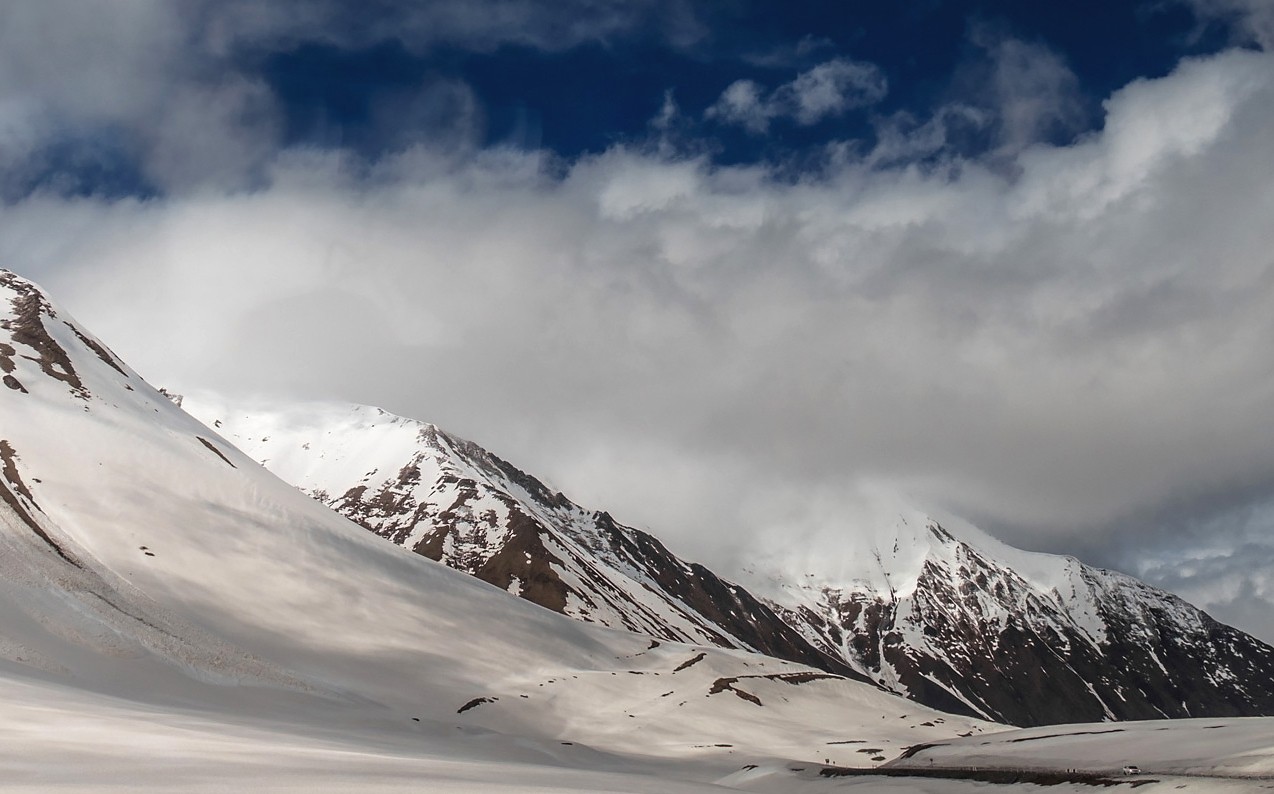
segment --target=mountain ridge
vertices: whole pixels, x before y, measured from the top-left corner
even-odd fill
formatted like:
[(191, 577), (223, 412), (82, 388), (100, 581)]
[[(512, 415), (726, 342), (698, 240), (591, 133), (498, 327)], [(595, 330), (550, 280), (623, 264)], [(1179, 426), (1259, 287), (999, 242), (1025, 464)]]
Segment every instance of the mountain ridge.
[[(823, 542), (777, 563), (777, 580), (757, 563), (725, 577), (675, 556), (651, 534), (623, 526), (604, 511), (589, 511), (474, 443), (455, 438), (433, 425), (362, 406), (243, 408), (205, 396), (185, 404), (282, 477), (379, 535), (569, 616), (664, 637), (750, 648), (858, 678), (949, 712), (1025, 726), (1069, 721), (1274, 714), (1274, 648), (1214, 620), (1176, 597), (1124, 575), (1093, 568), (1071, 558), (1016, 550), (957, 520), (940, 522), (906, 505), (894, 510), (897, 524), (867, 528), (879, 541), (843, 554)], [(849, 570), (805, 574), (817, 563), (800, 555), (820, 557)]]
[[(429, 424), (361, 405), (338, 420), (326, 413), (324, 421), (339, 421), (342, 430), (360, 436), (355, 451), (311, 454), (305, 447), (283, 449), (271, 446), (271, 437), (284, 438), (278, 431), (244, 432), (229, 415), (219, 416), (197, 395), (185, 395), (183, 406), (208, 420), (236, 444), (253, 448), (285, 478), (307, 479), (306, 492), (379, 536), (548, 608), (577, 618), (673, 641), (696, 642), (767, 653), (867, 682), (866, 676), (808, 643), (803, 636), (737, 584), (721, 579), (703, 566), (682, 561), (650, 534), (618, 524), (607, 512), (585, 510), (503, 459)], [(393, 463), (358, 472), (363, 454), (392, 457)], [(285, 422), (304, 424), (310, 419), (293, 414)]]

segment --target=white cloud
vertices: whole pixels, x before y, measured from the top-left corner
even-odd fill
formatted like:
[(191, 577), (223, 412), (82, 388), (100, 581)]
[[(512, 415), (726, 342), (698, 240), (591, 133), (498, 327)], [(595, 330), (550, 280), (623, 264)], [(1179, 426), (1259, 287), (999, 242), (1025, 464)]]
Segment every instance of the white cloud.
[[(569, 164), (538, 153), (465, 148), (466, 87), (442, 82), (412, 108), (423, 124), (450, 114), (462, 119), (445, 147), (398, 141), (386, 159), (369, 165), (336, 151), (279, 150), (274, 109), (251, 79), (211, 78), (196, 66), (219, 55), (212, 22), (200, 29), (196, 59), (176, 55), (192, 36), (165, 3), (89, 6), (39, 51), (21, 25), (0, 25), (0, 146), (21, 156), (65, 121), (125, 128), (144, 148), (147, 174), (173, 189), (168, 199), (112, 202), (35, 193), (0, 213), (0, 262), (40, 282), (153, 381), (361, 401), (439, 423), (554, 481), (579, 500), (652, 528), (676, 547), (711, 562), (748, 551), (748, 536), (837, 518), (836, 494), (883, 483), (990, 521), (1009, 539), (1031, 545), (1105, 542), (1123, 518), (1179, 503), (1204, 504), (1237, 488), (1274, 493), (1274, 226), (1274, 55), (1238, 51), (1186, 63), (1166, 78), (1134, 82), (1106, 100), (1104, 128), (1067, 147), (1034, 142), (1032, 132), (1065, 116), (1066, 73), (1007, 51), (1001, 61), (1007, 171), (953, 155), (942, 169), (906, 165), (908, 153), (940, 145), (949, 123), (990, 123), (970, 109), (898, 134), (867, 160), (841, 156), (824, 173), (781, 179), (763, 166), (721, 168), (662, 148), (619, 148)], [(763, 128), (781, 115), (806, 124), (883, 96), (884, 81), (866, 65), (832, 60), (771, 91), (746, 83), (723, 94), (720, 120)], [(136, 39), (124, 54), (95, 49), (94, 26), (128, 34), (133, 10)], [(1200, 592), (1240, 574), (1219, 564), (1189, 586)], [(67, 65), (78, 47), (102, 83)]]
[(843, 59), (834, 59), (800, 74), (791, 82), (777, 89), (771, 101), (791, 108), (791, 113), (798, 123), (808, 125), (815, 123), (826, 117), (840, 115), (851, 109), (876, 103), (884, 97), (887, 91), (887, 83), (879, 68), (871, 64)]
[(738, 80), (728, 86), (714, 105), (708, 109), (706, 116), (727, 123), (733, 123), (742, 126), (755, 133), (762, 133), (767, 130), (771, 119), (779, 113), (771, 113), (763, 96), (763, 88), (757, 83), (750, 80)]
[[(767, 478), (832, 483), (862, 476), (892, 480), (1020, 526), (1089, 527), (1189, 488), (1201, 493), (1237, 478), (1274, 476), (1266, 402), (1251, 396), (1264, 390), (1273, 241), (1267, 226), (1272, 84), (1269, 55), (1237, 53), (1187, 64), (1169, 78), (1133, 84), (1109, 100), (1106, 131), (1072, 147), (1028, 149), (1013, 182), (966, 162), (958, 175), (847, 165), (815, 182), (775, 183), (761, 167), (723, 169), (619, 148), (576, 164), (560, 180), (539, 169), (535, 155), (495, 152), (462, 166), (414, 149), (383, 165), (371, 183), (332, 156), (279, 159), (270, 188), (247, 195), (201, 195), (154, 205), (29, 200), (4, 217), (5, 262), (43, 279), (138, 366), (160, 378), (299, 390), (378, 403), (455, 427), (569, 484), (574, 461), (641, 442), (685, 462), (737, 455), (754, 462), (738, 488)], [(660, 515), (646, 495), (674, 485), (621, 464), (610, 489), (593, 499), (673, 532), (707, 517)], [(154, 320), (140, 323), (133, 296), (146, 291)], [(1181, 115), (1176, 130), (1138, 121)], [(57, 228), (58, 234), (32, 247), (33, 230)]]
[(706, 117), (723, 123), (739, 125), (754, 133), (765, 133), (774, 119), (787, 117), (799, 124), (808, 126), (828, 118), (842, 115), (850, 110), (875, 104), (887, 94), (887, 80), (876, 65), (842, 58), (835, 58), (801, 73), (791, 81), (767, 93), (762, 86), (752, 80), (739, 80), (727, 87), (718, 100), (706, 113)]

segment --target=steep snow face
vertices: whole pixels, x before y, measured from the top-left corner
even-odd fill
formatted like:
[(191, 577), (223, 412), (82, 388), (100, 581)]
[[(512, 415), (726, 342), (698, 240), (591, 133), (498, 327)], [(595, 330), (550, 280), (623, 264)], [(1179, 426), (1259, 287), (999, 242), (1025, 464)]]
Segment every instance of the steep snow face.
[(848, 670), (923, 703), (953, 712), (1024, 725), (1082, 720), (1274, 713), (1274, 660), (1270, 647), (1218, 623), (1170, 594), (1070, 558), (1017, 550), (952, 517), (937, 520), (896, 497), (876, 495), (851, 526), (832, 526), (805, 542), (758, 548), (739, 575), (746, 588), (673, 556), (651, 536), (616, 524), (606, 513), (588, 511), (479, 447), (428, 425), (357, 405), (242, 406), (200, 394), (184, 404), (277, 474), (382, 536), (570, 617), (671, 639), (756, 649), (844, 674)]
[(639, 632), (662, 639), (759, 651), (847, 675), (857, 675), (838, 657), (825, 655), (743, 588), (676, 557), (650, 535), (617, 523), (608, 514), (585, 509), (477, 445), (451, 435), (430, 424), (396, 416), (372, 407), (326, 404), (233, 406), (213, 395), (186, 394), (181, 404), (276, 474), (384, 538), (545, 607), (584, 621)]
[(1021, 551), (1008, 546), (955, 519), (936, 520), (898, 503), (868, 533), (845, 531), (846, 542), (831, 552), (829, 542), (816, 543), (817, 556), (792, 545), (764, 556), (744, 572), (748, 581), (814, 644), (841, 657), (884, 686), (940, 708), (1023, 725), (1090, 720), (1274, 713), (1274, 649), (1217, 622), (1175, 596), (1123, 575), (1086, 566), (1074, 558)]
[[(869, 739), (883, 761), (911, 743), (984, 729), (984, 723), (939, 714), (855, 681), (755, 654), (664, 642), (567, 619), (376, 537), (281, 481), (156, 391), (28, 282), (0, 270), (0, 567), (0, 681), (6, 691), (30, 700), (61, 698), (46, 687), (23, 686), (26, 674), (68, 690), (150, 703), (164, 715), (195, 708), (220, 724), (267, 720), (313, 736), (333, 736), (371, 749), (415, 753), (462, 743), (475, 758), (495, 759), (519, 751), (544, 764), (598, 764), (649, 771), (638, 758), (680, 759), (682, 773), (718, 775), (737, 768), (741, 757), (867, 761), (850, 745), (829, 744), (846, 736)], [(67, 700), (105, 714), (104, 700), (78, 695)], [(593, 748), (563, 761), (562, 741)]]

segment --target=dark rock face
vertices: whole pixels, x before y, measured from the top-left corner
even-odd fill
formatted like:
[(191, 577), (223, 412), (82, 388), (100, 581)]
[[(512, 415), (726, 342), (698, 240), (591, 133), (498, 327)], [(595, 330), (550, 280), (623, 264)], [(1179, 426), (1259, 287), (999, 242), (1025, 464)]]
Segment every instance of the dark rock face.
[(1250, 716), (1274, 714), (1274, 648), (1214, 620), (1178, 598), (1126, 576), (1068, 561), (1072, 588), (1064, 598), (1056, 587), (1048, 593), (944, 531), (939, 549), (926, 561), (912, 593), (888, 599), (830, 590), (817, 608), (782, 609), (787, 619), (828, 652), (839, 650), (843, 658), (890, 688), (933, 707), (1024, 726), (1069, 722), (1211, 716)]
[(8, 440), (0, 439), (0, 498), (0, 502), (7, 504), (17, 518), (32, 531), (53, 551), (65, 561), (79, 567), (79, 562), (72, 558), (61, 545), (48, 535), (35, 518), (32, 512), (38, 510), (34, 497), (19, 473), (16, 464), (17, 454)]
[[(847, 663), (816, 648), (769, 607), (739, 586), (721, 579), (705, 567), (680, 560), (651, 535), (619, 524), (607, 513), (585, 511), (534, 478), (472, 444), (428, 426), (418, 432), (422, 450), (376, 487), (359, 484), (333, 500), (321, 491), (315, 495), (370, 530), (390, 540), (554, 611), (664, 639), (750, 649), (862, 680), (867, 680)], [(421, 468), (442, 473), (432, 482), (422, 483)]]
[[(8, 333), (11, 344), (5, 343), (0, 350), (0, 369), (7, 373), (13, 371), (14, 345), (21, 345), (30, 351), (30, 359), (38, 364), (44, 374), (67, 385), (75, 396), (87, 400), (89, 394), (67, 353), (51, 335), (45, 323), (60, 321), (48, 300), (36, 286), (7, 271), (0, 271), (0, 288), (12, 295), (10, 317), (0, 320), (0, 330)], [(92, 342), (94, 352), (109, 361), (108, 354), (99, 343)], [(68, 323), (63, 323), (85, 343), (92, 341)], [(5, 384), (20, 391), (20, 385)]]

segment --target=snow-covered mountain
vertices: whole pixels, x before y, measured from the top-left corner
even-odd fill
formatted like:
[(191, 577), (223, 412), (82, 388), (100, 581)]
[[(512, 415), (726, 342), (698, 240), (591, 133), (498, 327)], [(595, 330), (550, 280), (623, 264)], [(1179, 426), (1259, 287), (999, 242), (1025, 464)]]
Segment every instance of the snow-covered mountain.
[[(249, 774), (237, 753), (259, 739), (299, 766), (343, 759), (360, 769), (393, 770), (403, 788), (514, 790), (522, 783), (547, 790), (699, 790), (667, 780), (711, 781), (738, 770), (743, 759), (885, 760), (909, 745), (993, 727), (916, 706), (876, 687), (754, 653), (667, 641), (570, 620), (376, 537), (279, 479), (161, 395), (29, 282), (0, 270), (0, 704), (5, 733), (7, 778), (41, 789), (78, 762), (101, 791), (138, 786), (127, 770), (164, 769), (159, 789), (208, 784), (219, 764)], [(166, 761), (176, 745), (197, 756), (189, 765)], [(276, 761), (254, 755), (258, 775)]]
[(301, 405), (276, 409), (238, 410), (210, 395), (185, 395), (181, 404), (276, 474), (375, 533), (424, 556), (470, 574), (532, 602), (577, 619), (675, 641), (751, 650), (863, 679), (836, 652), (824, 652), (742, 587), (719, 578), (705, 567), (678, 559), (650, 534), (616, 523), (608, 513), (585, 509), (477, 445), (426, 424), (365, 406)]
[(842, 658), (887, 687), (935, 707), (1020, 725), (1193, 716), (1245, 716), (1274, 714), (1274, 648), (1215, 620), (1176, 596), (1119, 573), (1088, 566), (1071, 557), (1025, 552), (1005, 545), (956, 518), (939, 522), (924, 513), (901, 506), (837, 559), (812, 557), (789, 545), (783, 556), (750, 570), (746, 579), (815, 645)]
[(331, 405), (239, 405), (201, 395), (184, 405), (276, 474), (381, 536), (568, 616), (670, 639), (752, 649), (846, 675), (859, 674), (895, 692), (940, 709), (1020, 725), (1107, 719), (1274, 714), (1274, 648), (1214, 620), (1175, 596), (1118, 573), (1096, 569), (1071, 558), (1016, 550), (955, 519), (939, 521), (900, 502), (868, 526), (835, 527), (820, 543), (786, 544), (780, 554), (762, 553), (735, 577), (746, 587), (676, 557), (651, 535), (619, 524), (607, 513), (585, 509), (478, 446), (426, 424), (367, 407)]

